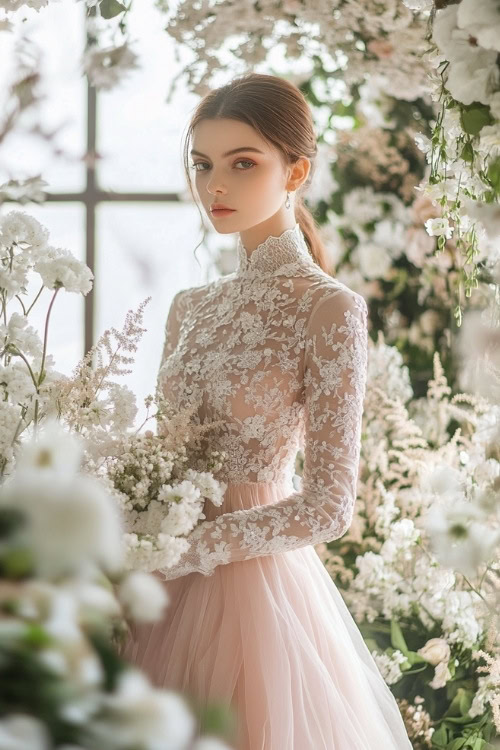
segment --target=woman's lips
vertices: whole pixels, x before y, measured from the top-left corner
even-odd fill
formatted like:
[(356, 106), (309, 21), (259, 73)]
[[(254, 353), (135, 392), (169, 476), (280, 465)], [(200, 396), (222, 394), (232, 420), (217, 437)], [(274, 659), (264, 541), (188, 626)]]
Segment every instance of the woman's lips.
[(221, 217), (226, 216), (231, 214), (235, 211), (231, 209), (214, 209), (212, 210), (211, 211), (212, 215), (216, 217)]

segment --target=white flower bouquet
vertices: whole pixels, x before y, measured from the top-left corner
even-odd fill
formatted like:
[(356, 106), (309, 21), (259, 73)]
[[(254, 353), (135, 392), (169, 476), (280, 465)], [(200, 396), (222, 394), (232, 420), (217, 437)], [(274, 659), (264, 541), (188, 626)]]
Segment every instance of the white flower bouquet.
[[(162, 418), (160, 423), (163, 434), (155, 435), (150, 429), (144, 433), (120, 436), (115, 442), (112, 456), (107, 457), (101, 468), (105, 470), (108, 484), (122, 511), (125, 527), (126, 566), (147, 571), (160, 570), (175, 565), (189, 546), (183, 537), (193, 530), (198, 521), (205, 518), (203, 511), (205, 502), (212, 502), (216, 507), (221, 505), (226, 487), (225, 483), (216, 481), (211, 471), (198, 471), (190, 466), (192, 451), (190, 447), (196, 427), (188, 424), (191, 408), (183, 413), (178, 413), (175, 422), (168, 426), (173, 439), (169, 439), (166, 420)], [(221, 454), (214, 452), (207, 460), (207, 465), (214, 470), (220, 469)], [(179, 428), (182, 421), (185, 429)]]

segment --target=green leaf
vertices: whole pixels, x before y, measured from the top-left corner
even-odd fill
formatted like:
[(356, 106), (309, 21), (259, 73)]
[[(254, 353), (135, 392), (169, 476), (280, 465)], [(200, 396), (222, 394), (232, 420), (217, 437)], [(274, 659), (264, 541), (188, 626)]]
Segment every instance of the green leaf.
[(467, 741), (467, 738), (459, 737), (460, 738), (455, 738), (452, 743), (448, 745), (446, 750), (460, 750), (464, 746)]
[(487, 178), (495, 192), (500, 193), (500, 157), (497, 157), (489, 166), (487, 172)]
[(466, 717), (472, 704), (473, 696), (472, 692), (464, 689), (461, 694), (459, 703), (461, 714)]
[(444, 722), (435, 730), (432, 736), (432, 744), (434, 747), (443, 748), (445, 747), (448, 741), (448, 728)]
[(406, 657), (408, 653), (408, 648), (406, 643), (401, 629), (398, 622), (394, 619), (391, 619), (391, 643), (394, 648), (400, 650)]
[(100, 8), (101, 14), (104, 19), (110, 19), (118, 15), (126, 10), (125, 6), (117, 0), (101, 0), (100, 4)]
[(492, 124), (492, 120), (489, 107), (474, 101), (472, 105), (466, 105), (462, 107), (461, 116), (461, 123), (464, 130), (469, 134), (474, 136), (478, 134), (483, 127), (487, 125)]
[(445, 714), (446, 718), (453, 717), (459, 717), (458, 721), (461, 722), (464, 717), (466, 721), (469, 721), (468, 712), (472, 703), (473, 693), (471, 690), (467, 690), (462, 687), (459, 687)]
[(473, 162), (474, 156), (474, 149), (471, 143), (468, 142), (464, 144), (462, 151), (460, 155), (463, 161), (468, 162)]

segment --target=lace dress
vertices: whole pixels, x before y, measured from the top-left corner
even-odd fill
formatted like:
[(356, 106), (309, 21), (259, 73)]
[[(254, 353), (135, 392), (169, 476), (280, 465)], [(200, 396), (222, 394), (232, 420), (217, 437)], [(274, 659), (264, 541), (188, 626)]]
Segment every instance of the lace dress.
[[(176, 293), (169, 312), (158, 382), (171, 402), (181, 407), (197, 402), (196, 423), (224, 419), (223, 425), (210, 433), (211, 446), (227, 452), (226, 463), (216, 477), (228, 485), (221, 508), (205, 503), (205, 520), (189, 535), (190, 547), (173, 569), (158, 573), (171, 601), (161, 622), (135, 626), (123, 654), (145, 671), (156, 685), (184, 691), (199, 703), (221, 702), (231, 706), (237, 721), (233, 745), (237, 750), (412, 750), (400, 712), (339, 592), (312, 545), (342, 537), (350, 525), (356, 493), (367, 362), (367, 307), (363, 297), (321, 270), (310, 255), (299, 224), (276, 237), (270, 236), (249, 254), (239, 238), (237, 271), (213, 282)], [(303, 477), (298, 491), (292, 481), (298, 447), (304, 451)]]

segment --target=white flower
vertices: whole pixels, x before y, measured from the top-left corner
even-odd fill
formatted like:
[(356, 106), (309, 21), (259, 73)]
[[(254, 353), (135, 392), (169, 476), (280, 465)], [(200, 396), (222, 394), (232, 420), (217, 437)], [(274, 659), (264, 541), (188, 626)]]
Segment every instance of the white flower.
[(392, 259), (396, 259), (400, 257), (403, 251), (405, 242), (405, 227), (402, 222), (393, 220), (388, 218), (377, 222), (373, 236), (373, 241), (380, 246), (386, 247), (389, 252)]
[(202, 512), (203, 500), (200, 490), (191, 480), (184, 480), (173, 486), (168, 483), (162, 487), (158, 494), (158, 500), (166, 505), (168, 509), (166, 516), (161, 522), (161, 532), (175, 537), (189, 533), (194, 527), (200, 518)]
[(431, 218), (426, 221), (424, 225), (427, 231), (430, 236), (440, 236), (445, 235), (447, 239), (451, 238), (453, 232), (453, 228), (449, 226), (448, 218), (444, 217), (438, 217), (436, 218)]
[(388, 562), (394, 561), (396, 557), (400, 556), (404, 559), (410, 559), (412, 555), (411, 549), (419, 538), (420, 534), (419, 530), (415, 528), (413, 520), (406, 518), (394, 522), (391, 527), (388, 539), (385, 540), (380, 551), (380, 555)]
[(119, 384), (113, 383), (108, 387), (108, 393), (107, 408), (109, 409), (111, 422), (113, 429), (118, 432), (123, 432), (133, 425), (138, 409), (136, 403), (136, 396), (127, 386)]
[(402, 677), (403, 673), (400, 668), (401, 664), (407, 661), (406, 656), (399, 650), (395, 650), (391, 656), (386, 653), (379, 653), (375, 651), (372, 651), (372, 655), (377, 666), (387, 684), (391, 685), (397, 682)]
[(103, 705), (104, 711), (102, 717), (94, 719), (89, 727), (93, 739), (97, 747), (104, 747), (108, 750), (121, 750), (125, 747), (166, 748), (170, 750), (184, 750), (192, 739), (196, 726), (196, 722), (185, 700), (181, 695), (169, 690), (156, 690), (147, 682), (146, 678), (140, 671), (130, 668), (121, 674), (115, 692), (103, 695)]
[(350, 218), (355, 218), (359, 225), (380, 219), (382, 216), (381, 200), (384, 196), (377, 197), (374, 192), (369, 186), (362, 188), (355, 188), (343, 196), (343, 206), (344, 214)]
[(90, 580), (80, 578), (70, 580), (65, 586), (77, 604), (78, 609), (77, 615), (79, 623), (86, 625), (100, 623), (107, 618), (119, 615), (121, 610), (118, 602), (115, 596), (111, 590)]
[(87, 265), (76, 258), (68, 251), (62, 248), (56, 248), (52, 246), (48, 246), (39, 252), (33, 269), (39, 273), (45, 286), (50, 289), (63, 287), (69, 292), (79, 293), (86, 295), (92, 288), (91, 280), (95, 277)]
[(449, 643), (461, 643), (466, 648), (472, 648), (476, 646), (484, 631), (484, 620), (477, 617), (477, 606), (481, 601), (479, 595), (472, 591), (454, 590), (450, 589), (443, 598), (442, 619), (443, 634)]
[(0, 719), (0, 747), (4, 750), (50, 750), (51, 745), (49, 733), (44, 724), (34, 717), (25, 714), (17, 713)]
[(444, 566), (453, 568), (467, 575), (475, 575), (481, 563), (489, 560), (500, 540), (499, 530), (489, 528), (486, 523), (481, 523), (485, 518), (483, 513), (477, 505), (467, 501), (456, 501), (451, 505), (441, 503), (434, 505), (423, 519), (423, 525), (428, 531), (433, 552)]
[(358, 260), (362, 274), (367, 279), (373, 279), (384, 278), (392, 266), (392, 260), (390, 252), (384, 246), (378, 245), (374, 242), (368, 241), (359, 244), (356, 248), (353, 254), (355, 260)]
[(475, 100), (488, 105), (492, 93), (498, 87), (499, 77), (498, 69), (496, 65), (496, 53), (484, 52), (480, 55), (475, 55), (459, 62), (450, 63), (446, 85), (452, 96), (457, 100), (465, 104), (472, 104)]
[(87, 476), (64, 477), (57, 475), (31, 471), (16, 474), (0, 488), (0, 506), (17, 508), (23, 512), (27, 519), (26, 534), (28, 546), (32, 552), (37, 573), (43, 578), (85, 571), (92, 565), (102, 565), (108, 573), (120, 568), (123, 561), (120, 518), (114, 501), (103, 488), (98, 480)]
[(426, 642), (424, 646), (418, 649), (417, 653), (423, 657), (428, 662), (434, 666), (437, 666), (440, 662), (444, 662), (448, 663), (451, 653), (449, 645), (445, 639), (441, 638), (432, 638)]
[(8, 394), (9, 401), (14, 404), (27, 404), (32, 400), (36, 393), (36, 388), (32, 378), (24, 362), (20, 360), (13, 359), (12, 363), (4, 367), (0, 365), (0, 387), (3, 394)]
[(451, 5), (438, 12), (434, 21), (432, 36), (433, 40), (450, 64), (447, 73), (446, 85), (453, 97), (466, 104), (470, 104), (474, 101), (479, 101), (485, 104), (489, 104), (489, 99), (495, 88), (495, 83), (498, 79), (498, 71), (496, 67), (496, 52), (483, 49), (473, 41), (473, 35), (465, 28), (458, 28), (458, 5)]
[(458, 6), (457, 17), (457, 24), (461, 29), (465, 29), (470, 35), (476, 39), (479, 47), (495, 50), (500, 53), (500, 12), (498, 4), (495, 0), (462, 0)]
[(442, 662), (436, 666), (434, 676), (432, 680), (429, 684), (433, 689), (443, 688), (451, 678), (451, 674), (449, 670), (447, 662)]
[(33, 217), (22, 211), (13, 210), (0, 219), (0, 246), (11, 247), (16, 243), (19, 249), (29, 251), (38, 251), (46, 246), (49, 236), (48, 230)]
[(484, 713), (487, 707), (486, 703), (492, 702), (496, 695), (494, 683), (490, 675), (483, 675), (478, 677), (478, 689), (474, 697), (468, 713), (470, 717), (474, 718)]
[[(14, 458), (13, 443), (21, 416), (20, 407), (0, 399), (0, 454), (8, 463), (8, 470), (6, 466), (5, 474), (10, 473), (10, 464)], [(0, 389), (0, 393), (2, 393), (3, 389)]]
[(48, 418), (41, 425), (37, 434), (32, 440), (23, 442), (17, 456), (17, 469), (21, 472), (46, 472), (63, 477), (73, 477), (80, 468), (84, 445), (83, 440), (77, 433), (70, 433), (60, 425), (56, 418)]
[(27, 354), (41, 359), (43, 348), (42, 342), (35, 328), (29, 325), (26, 317), (14, 311), (11, 315), (7, 325), (0, 324), (0, 341), (13, 345), (24, 354)]
[(125, 605), (131, 616), (134, 620), (147, 622), (159, 620), (169, 600), (167, 592), (163, 585), (152, 575), (139, 571), (133, 571), (126, 576), (124, 580), (120, 583), (118, 594), (120, 601)]
[(463, 487), (463, 479), (461, 473), (452, 466), (444, 463), (438, 463), (434, 465), (423, 466), (419, 470), (419, 480), (420, 486), (423, 492), (442, 497), (454, 498), (462, 495)]

